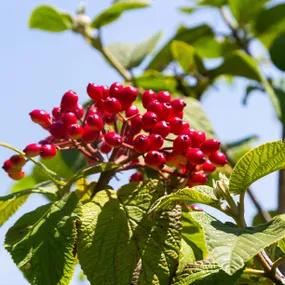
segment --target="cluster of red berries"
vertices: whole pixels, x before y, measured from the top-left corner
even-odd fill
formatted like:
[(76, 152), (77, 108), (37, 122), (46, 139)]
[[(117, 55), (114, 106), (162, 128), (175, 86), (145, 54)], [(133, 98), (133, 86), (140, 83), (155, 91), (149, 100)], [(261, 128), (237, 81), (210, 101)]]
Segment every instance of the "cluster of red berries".
[[(166, 91), (155, 92), (151, 90), (147, 90), (140, 94), (138, 90), (131, 86), (124, 86), (119, 83), (113, 83), (110, 88), (90, 83), (87, 87), (87, 92), (92, 101), (83, 108), (78, 102), (78, 95), (73, 91), (68, 91), (63, 95), (60, 106), (53, 109), (51, 114), (45, 111), (36, 109), (30, 113), (32, 121), (38, 124), (50, 133), (48, 137), (38, 143), (30, 144), (23, 150), (27, 158), (31, 157), (40, 156), (45, 159), (55, 157), (57, 150), (76, 148), (84, 154), (90, 163), (109, 161), (122, 164), (122, 170), (133, 169), (138, 169), (130, 178), (131, 182), (143, 180), (143, 168), (147, 166), (156, 170), (164, 177), (168, 178), (177, 177), (185, 182), (190, 186), (206, 183), (208, 174), (214, 171), (217, 165), (221, 166), (227, 163), (226, 155), (219, 151), (221, 142), (212, 138), (207, 139), (204, 132), (190, 128), (190, 124), (183, 119), (183, 111), (186, 105), (182, 99), (172, 98), (170, 93)], [(12, 179), (21, 179), (24, 175), (22, 168), (27, 160), (22, 156), (16, 154), (4, 163), (3, 167)], [(144, 108), (142, 113), (134, 103), (141, 101)]]

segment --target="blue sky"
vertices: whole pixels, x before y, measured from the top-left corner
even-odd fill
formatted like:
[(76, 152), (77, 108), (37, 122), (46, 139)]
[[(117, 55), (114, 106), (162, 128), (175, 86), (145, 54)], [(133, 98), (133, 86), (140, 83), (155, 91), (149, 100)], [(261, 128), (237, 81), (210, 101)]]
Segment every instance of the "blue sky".
[[(20, 148), (31, 142), (38, 140), (46, 134), (35, 125), (31, 123), (28, 115), (29, 111), (35, 108), (41, 108), (49, 110), (58, 103), (63, 92), (69, 89), (73, 89), (81, 95), (82, 102), (86, 101), (85, 86), (91, 81), (106, 84), (120, 80), (120, 76), (105, 63), (103, 59), (78, 36), (70, 32), (54, 34), (31, 30), (27, 26), (27, 22), (32, 9), (43, 2), (34, 0), (30, 1), (4, 1), (1, 5), (0, 29), (1, 33), (0, 55), (1, 109), (0, 141), (6, 141)], [(216, 130), (218, 136), (224, 141), (231, 141), (252, 134), (259, 135), (259, 143), (279, 138), (280, 133), (280, 127), (274, 115), (268, 96), (260, 94), (251, 97), (247, 108), (240, 105), (245, 83), (239, 79), (234, 85), (218, 84), (204, 95), (203, 104)], [(164, 32), (162, 43), (174, 32), (179, 23), (193, 25), (201, 21), (207, 21), (219, 26), (219, 16), (209, 11), (191, 18), (178, 14), (177, 7), (191, 1), (155, 0), (152, 8), (126, 14), (120, 21), (107, 27), (104, 31), (104, 38), (107, 43), (122, 41), (139, 42), (160, 30)], [(15, 266), (2, 246), (0, 246), (0, 267), (1, 285), (28, 284), (23, 278), (21, 273)], [(267, 209), (273, 209), (276, 205), (276, 175), (273, 174), (255, 183), (253, 188), (258, 198)], [(26, 205), (6, 224), (0, 230), (0, 243), (3, 244), (4, 234), (20, 215), (35, 208), (42, 203), (43, 199), (33, 196)], [(86, 1), (88, 5), (88, 14), (93, 15), (109, 5), (110, 1)], [(44, 3), (51, 4), (69, 11), (75, 11), (79, 1), (45, 1)], [(0, 170), (1, 195), (7, 192), (11, 183), (4, 173)], [(5, 159), (11, 154), (8, 150), (0, 149), (0, 162)], [(254, 213), (254, 208), (247, 202), (247, 218), (250, 219)]]

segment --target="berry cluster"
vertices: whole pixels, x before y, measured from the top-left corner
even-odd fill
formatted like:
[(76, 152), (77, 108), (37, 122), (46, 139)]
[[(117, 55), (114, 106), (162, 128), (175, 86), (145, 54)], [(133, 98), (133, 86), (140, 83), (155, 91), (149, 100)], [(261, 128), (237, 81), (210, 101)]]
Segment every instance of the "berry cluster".
[[(78, 102), (78, 95), (73, 91), (67, 91), (63, 96), (59, 107), (55, 107), (50, 114), (45, 111), (36, 109), (30, 113), (31, 119), (49, 132), (49, 136), (40, 142), (27, 145), (24, 150), (26, 158), (19, 155), (15, 155), (3, 163), (3, 167), (12, 179), (21, 179), (24, 175), (22, 169), (28, 158), (38, 156), (44, 159), (53, 158), (58, 150), (75, 148), (82, 152), (88, 161), (92, 163), (107, 161), (118, 163), (122, 166), (120, 170), (134, 169), (138, 170), (130, 177), (130, 181), (140, 181), (144, 179), (143, 170), (147, 166), (156, 170), (160, 175), (167, 179), (175, 177), (190, 186), (206, 183), (208, 174), (214, 171), (217, 165), (221, 166), (227, 163), (226, 155), (219, 151), (221, 142), (212, 138), (207, 139), (204, 132), (190, 128), (190, 124), (183, 119), (183, 111), (186, 105), (182, 99), (172, 98), (170, 93), (166, 91), (155, 92), (151, 90), (147, 90), (140, 94), (137, 89), (131, 86), (124, 86), (119, 83), (113, 83), (110, 88), (90, 83), (87, 87), (87, 92), (92, 101), (84, 108)], [(141, 101), (144, 108), (142, 113), (133, 102)]]

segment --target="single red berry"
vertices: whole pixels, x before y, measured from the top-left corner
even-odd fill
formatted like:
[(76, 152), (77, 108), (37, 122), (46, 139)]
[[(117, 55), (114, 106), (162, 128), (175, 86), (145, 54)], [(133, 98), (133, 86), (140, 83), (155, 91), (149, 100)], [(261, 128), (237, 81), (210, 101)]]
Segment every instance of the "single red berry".
[(201, 131), (193, 130), (195, 129), (190, 129), (190, 132), (189, 132), (192, 142), (192, 146), (195, 147), (200, 147), (202, 143), (204, 143), (206, 139), (206, 135), (205, 132)]
[(204, 163), (206, 159), (204, 153), (198, 148), (191, 148), (191, 147), (187, 149), (186, 154), (186, 158), (192, 163), (196, 164), (200, 164)]
[(52, 111), (53, 118), (56, 120), (59, 120), (61, 117), (61, 108), (59, 107), (54, 107)]
[(118, 83), (119, 82), (115, 82), (110, 86), (109, 93), (111, 97), (114, 97), (118, 99), (120, 98), (123, 90), (123, 88), (122, 84)]
[(103, 121), (107, 124), (111, 125), (114, 124), (114, 123), (116, 119), (116, 114), (105, 113), (103, 117)]
[(182, 154), (186, 154), (185, 153), (191, 144), (191, 139), (189, 135), (185, 134), (186, 135), (180, 135), (174, 140), (173, 145), (173, 149), (174, 153)]
[(165, 121), (160, 121), (156, 123), (152, 129), (152, 132), (160, 135), (165, 138), (170, 132), (171, 128), (169, 123)]
[(133, 145), (136, 151), (140, 153), (144, 153), (148, 151), (149, 150), (150, 140), (149, 142), (149, 137), (143, 134), (139, 134), (141, 135), (136, 136), (133, 141)]
[(6, 159), (8, 160), (5, 160), (2, 166), (3, 170), (8, 173), (13, 171), (13, 166), (14, 168), (12, 161), (10, 159)]
[(115, 132), (114, 132), (110, 131), (112, 132), (107, 132), (104, 136), (104, 138), (106, 142), (107, 143), (111, 146), (116, 147), (120, 146), (122, 143), (122, 137), (118, 134)]
[(25, 152), (26, 156), (30, 157), (34, 157), (40, 155), (40, 153), (42, 145), (38, 143), (33, 143), (28, 145), (27, 145), (23, 151)]
[(161, 91), (157, 93), (157, 100), (163, 103), (164, 102), (170, 102), (171, 98), (171, 96), (169, 92), (167, 91)]
[(216, 139), (207, 139), (207, 140), (203, 142), (201, 146), (201, 150), (206, 153), (209, 153), (214, 152), (219, 150), (220, 146), (220, 142)]
[(144, 177), (142, 173), (140, 172), (136, 172), (134, 173), (130, 176), (130, 177), (129, 181), (132, 182), (136, 182), (143, 181), (144, 179)]
[(173, 118), (173, 116), (174, 112), (172, 107), (170, 103), (169, 102), (165, 102), (163, 103), (162, 104), (162, 110), (160, 114), (159, 113), (159, 118), (162, 120), (168, 120), (168, 121)]
[(151, 112), (153, 112), (160, 115), (163, 110), (162, 103), (157, 100), (152, 100), (152, 102), (151, 100), (147, 106), (147, 110)]
[(123, 106), (128, 106), (133, 103), (136, 99), (138, 95), (138, 91), (137, 88), (130, 86), (125, 86), (121, 92), (120, 95), (120, 97), (118, 98)]
[(48, 129), (50, 126), (52, 122), (51, 117), (49, 113), (43, 110), (36, 109), (32, 111), (29, 114), (33, 122), (34, 122), (42, 126), (43, 128)]
[(145, 163), (150, 166), (155, 167), (162, 168), (166, 161), (166, 159), (163, 153), (159, 152), (160, 151), (153, 150), (148, 152), (145, 157)]
[(125, 112), (126, 117), (132, 117), (138, 114), (139, 114), (139, 110), (135, 105), (131, 105)]
[(207, 183), (208, 179), (207, 180), (207, 175), (205, 173), (201, 172), (195, 172), (195, 173), (191, 175), (190, 179), (189, 179), (191, 184), (194, 185), (201, 185)]
[(158, 120), (157, 115), (155, 113), (147, 111), (143, 116), (142, 118), (142, 122), (143, 126), (142, 124), (143, 129), (147, 131), (153, 128), (157, 122)]
[(162, 136), (158, 134), (151, 134), (149, 137), (149, 150), (159, 150), (162, 146), (164, 142), (164, 140)]
[(147, 110), (148, 105), (151, 101), (155, 100), (157, 95), (156, 94), (153, 90), (145, 90), (142, 96), (142, 101), (143, 105)]
[(104, 86), (98, 85), (93, 83), (89, 83), (87, 87), (87, 92), (90, 98), (95, 102), (97, 102), (103, 99), (104, 99)]
[(98, 140), (100, 133), (89, 126), (87, 125), (86, 124), (83, 128), (82, 140), (86, 143), (92, 143), (97, 140)]
[(55, 145), (51, 144), (44, 144), (46, 145), (42, 145), (41, 152), (40, 151), (40, 156), (44, 159), (48, 159), (52, 158), (56, 155), (57, 151)]
[(103, 129), (104, 125), (103, 119), (102, 118), (99, 114), (95, 113), (96, 114), (89, 115), (87, 116), (86, 121), (89, 126), (93, 129), (97, 131), (101, 131)]
[(228, 161), (225, 154), (219, 151), (217, 151), (212, 153), (211, 153), (209, 157), (210, 160), (215, 164), (223, 166), (224, 165), (228, 163)]
[(13, 165), (14, 169), (18, 169), (19, 170), (26, 164), (26, 160), (23, 156), (19, 155), (14, 155), (10, 157), (10, 159)]
[(12, 172), (8, 173), (8, 175), (11, 179), (15, 180), (19, 180), (22, 179), (25, 175), (24, 171), (20, 171), (16, 172)]
[(61, 107), (62, 112), (75, 112), (78, 104), (78, 96), (75, 91), (69, 90), (64, 94), (62, 98), (60, 107)]
[(171, 131), (174, 134), (178, 135), (186, 133), (189, 129), (189, 124), (185, 121), (178, 117), (174, 117), (168, 122), (170, 123)]
[(52, 136), (57, 139), (61, 139), (66, 138), (67, 134), (67, 128), (65, 124), (61, 121), (57, 121), (53, 123), (52, 124), (49, 130)]
[(75, 110), (75, 113), (78, 119), (81, 119), (83, 117), (84, 113), (84, 109), (82, 105), (78, 104), (77, 105), (77, 106)]
[(184, 100), (180, 99), (174, 99), (171, 101), (171, 105), (173, 109), (176, 112), (174, 113), (180, 112), (184, 111), (183, 110), (186, 106), (186, 104)]
[(211, 161), (208, 160), (201, 165), (203, 171), (208, 172), (206, 173), (210, 173), (214, 171), (215, 171), (216, 167)]
[(112, 149), (112, 147), (108, 144), (106, 142), (102, 142), (102, 144), (100, 146), (100, 151), (105, 154), (109, 153)]
[(67, 130), (68, 136), (73, 139), (77, 140), (82, 138), (84, 131), (83, 127), (81, 125), (77, 124), (73, 124), (69, 126)]
[(104, 102), (103, 107), (105, 112), (113, 114), (115, 114), (121, 111), (122, 110), (122, 106), (120, 102), (117, 98), (113, 97), (108, 97)]
[(67, 113), (63, 113), (61, 118), (63, 123), (67, 127), (73, 124), (76, 124), (78, 120), (76, 114), (72, 112), (65, 112)]
[(134, 135), (135, 134), (139, 133), (141, 131), (143, 124), (142, 119), (142, 115), (138, 115), (130, 119), (130, 134)]

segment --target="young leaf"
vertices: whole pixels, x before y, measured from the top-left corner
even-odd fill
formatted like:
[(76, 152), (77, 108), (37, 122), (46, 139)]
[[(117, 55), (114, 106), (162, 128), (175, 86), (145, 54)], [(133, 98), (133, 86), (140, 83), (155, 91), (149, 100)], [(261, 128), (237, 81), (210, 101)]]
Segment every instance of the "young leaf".
[(216, 196), (213, 188), (208, 186), (195, 186), (192, 188), (185, 188), (177, 191), (166, 196), (164, 196), (157, 200), (157, 201), (152, 207), (149, 212), (155, 211), (159, 211), (165, 209), (173, 208), (176, 204), (181, 203), (199, 203), (209, 205), (214, 207), (218, 207), (219, 205), (219, 201)]
[(115, 43), (110, 45), (107, 47), (110, 51), (121, 64), (127, 69), (131, 69), (140, 65), (145, 58), (150, 54), (155, 47), (159, 40), (161, 36), (161, 33), (157, 33), (145, 41), (141, 43), (137, 44)]
[(232, 174), (230, 178), (229, 190), (233, 193), (238, 194), (245, 192), (250, 185), (257, 180), (275, 171), (285, 168), (285, 143), (281, 140), (264, 144), (258, 147), (253, 149), (244, 155), (238, 162), (235, 166), (233, 170)]
[(148, 6), (149, 6), (150, 2), (149, 0), (122, 0), (116, 2), (111, 6), (96, 16), (91, 25), (92, 27), (97, 29), (114, 21), (120, 17), (122, 13), (128, 10), (144, 8)]
[(71, 16), (69, 14), (62, 12), (51, 6), (45, 5), (41, 5), (34, 9), (30, 17), (29, 22), (29, 27), (31, 28), (43, 30), (51, 32), (62, 32), (72, 28), (73, 21)]
[(248, 227), (244, 229), (239, 228), (230, 223), (223, 223), (204, 213), (200, 212), (192, 212), (191, 216), (199, 222), (204, 229), (209, 253), (209, 257), (213, 259), (227, 274), (232, 275), (245, 266), (245, 263), (256, 255), (265, 248), (285, 237), (285, 215), (276, 216), (271, 222), (254, 227)]
[(204, 111), (203, 107), (199, 101), (193, 98), (187, 97), (186, 99), (184, 96), (183, 100), (185, 101), (187, 105), (184, 111), (184, 118), (189, 122), (190, 122), (192, 128), (199, 130), (205, 131), (206, 132), (208, 137), (214, 137), (215, 133), (212, 125), (210, 121), (207, 116), (206, 112)]
[(44, 205), (31, 212), (26, 214), (20, 218), (12, 228), (8, 231), (5, 241), (5, 247), (12, 256), (13, 260), (32, 285), (44, 284), (55, 285), (68, 285), (72, 275), (75, 263), (74, 249), (76, 237), (75, 223), (78, 218), (77, 210), (78, 204), (78, 198), (74, 192), (64, 199), (51, 204)]

